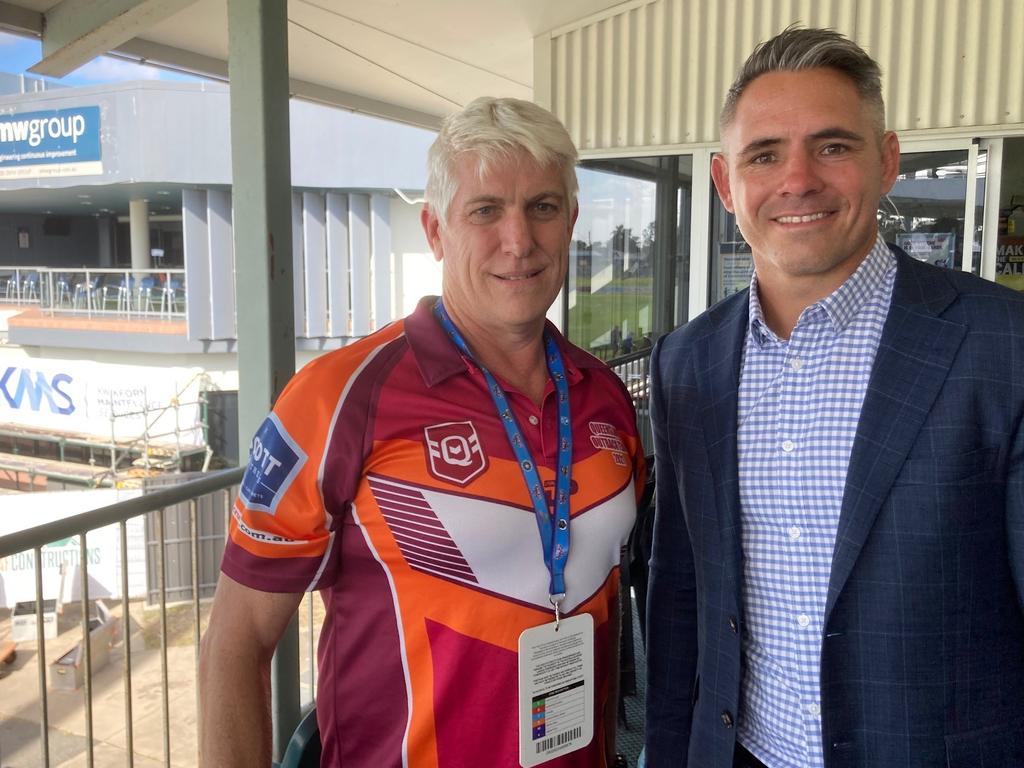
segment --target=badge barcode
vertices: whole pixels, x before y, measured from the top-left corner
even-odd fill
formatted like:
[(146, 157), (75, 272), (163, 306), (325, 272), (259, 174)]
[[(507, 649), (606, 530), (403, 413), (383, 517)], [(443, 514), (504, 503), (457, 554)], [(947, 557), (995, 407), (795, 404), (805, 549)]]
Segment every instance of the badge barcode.
[(562, 745), (580, 736), (582, 732), (582, 725), (570, 730), (542, 740), (536, 744), (536, 753), (540, 753)]

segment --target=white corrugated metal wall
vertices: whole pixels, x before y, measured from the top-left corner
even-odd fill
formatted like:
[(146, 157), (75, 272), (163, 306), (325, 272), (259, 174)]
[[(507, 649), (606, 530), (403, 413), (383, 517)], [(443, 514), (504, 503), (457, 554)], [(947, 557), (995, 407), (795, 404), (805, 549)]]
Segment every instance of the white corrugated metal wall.
[(1024, 131), (1024, 0), (647, 0), (627, 4), (535, 38), (535, 101), (550, 107), (565, 124), (583, 154), (623, 154), (717, 143), (717, 118), (722, 99), (739, 66), (756, 44), (794, 22), (835, 28), (859, 42), (882, 65), (889, 126), (898, 130), (983, 128), (990, 134)]

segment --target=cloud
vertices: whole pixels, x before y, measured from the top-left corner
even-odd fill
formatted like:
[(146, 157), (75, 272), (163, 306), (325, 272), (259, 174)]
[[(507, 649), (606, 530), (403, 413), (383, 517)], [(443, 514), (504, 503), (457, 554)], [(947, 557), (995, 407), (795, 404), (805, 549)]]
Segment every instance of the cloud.
[(130, 80), (156, 80), (161, 79), (161, 71), (156, 68), (116, 58), (101, 56), (93, 60), (69, 74), (67, 79), (82, 83), (97, 83), (118, 82)]
[(25, 37), (14, 35), (0, 30), (0, 46), (13, 46), (21, 44), (27, 41)]

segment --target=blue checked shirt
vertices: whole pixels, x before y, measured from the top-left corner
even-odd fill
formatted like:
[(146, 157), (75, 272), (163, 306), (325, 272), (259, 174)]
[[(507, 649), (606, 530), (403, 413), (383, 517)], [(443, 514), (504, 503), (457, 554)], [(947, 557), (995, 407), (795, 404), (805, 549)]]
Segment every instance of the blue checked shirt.
[(880, 237), (861, 265), (835, 292), (803, 311), (788, 341), (780, 339), (765, 324), (758, 299), (756, 273), (752, 279), (749, 304), (749, 330), (745, 341), (739, 388), (738, 421), (738, 459), (744, 565), (743, 600), (746, 630), (743, 639), (743, 673), (738, 740), (771, 768), (823, 767), (820, 714), (820, 656), (827, 588), (849, 460), (868, 381), (891, 300), (897, 263)]

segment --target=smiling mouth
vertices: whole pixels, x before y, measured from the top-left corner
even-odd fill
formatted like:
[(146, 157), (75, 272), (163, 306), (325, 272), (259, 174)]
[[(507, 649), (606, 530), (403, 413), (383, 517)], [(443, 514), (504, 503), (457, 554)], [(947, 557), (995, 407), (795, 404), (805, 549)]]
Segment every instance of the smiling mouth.
[(503, 275), (494, 275), (502, 280), (509, 281), (520, 281), (530, 279), (541, 274), (542, 270), (538, 270), (526, 273)]
[(774, 221), (784, 224), (789, 224), (808, 223), (821, 220), (833, 214), (831, 211), (822, 211), (803, 215), (789, 215), (776, 217)]

